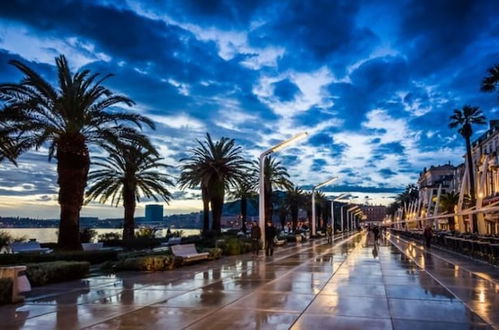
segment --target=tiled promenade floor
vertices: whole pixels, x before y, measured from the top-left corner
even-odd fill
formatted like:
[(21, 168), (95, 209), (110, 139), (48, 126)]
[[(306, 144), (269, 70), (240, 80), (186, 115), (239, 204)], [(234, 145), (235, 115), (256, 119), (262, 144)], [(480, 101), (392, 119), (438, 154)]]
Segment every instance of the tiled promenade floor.
[(0, 308), (0, 329), (183, 329), (329, 329), (450, 329), (491, 328), (498, 325), (497, 285), (494, 279), (474, 274), (459, 268), (434, 254), (429, 254), (417, 245), (392, 237), (375, 247), (364, 234), (337, 241), (334, 246), (322, 240), (279, 249), (273, 258), (248, 255), (226, 258), (213, 262), (200, 263), (173, 271), (157, 273), (127, 273), (59, 284), (35, 289), (25, 304)]

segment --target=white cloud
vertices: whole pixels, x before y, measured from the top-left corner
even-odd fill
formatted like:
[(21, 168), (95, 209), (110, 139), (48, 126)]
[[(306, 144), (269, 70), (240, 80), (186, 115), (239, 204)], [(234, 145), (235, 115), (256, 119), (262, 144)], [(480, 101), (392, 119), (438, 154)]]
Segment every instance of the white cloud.
[(0, 47), (12, 53), (17, 54), (28, 60), (41, 63), (54, 64), (54, 57), (64, 54), (70, 61), (71, 66), (78, 68), (94, 61), (110, 61), (111, 57), (104, 53), (95, 50), (95, 45), (89, 42), (75, 37), (64, 38), (41, 37), (30, 34), (26, 28), (18, 24), (11, 23), (7, 24), (3, 24), (0, 30)]
[[(335, 80), (330, 70), (326, 67), (322, 67), (314, 72), (301, 72), (289, 71), (276, 76), (262, 76), (259, 80), (257, 84), (253, 89), (253, 93), (257, 96), (260, 101), (268, 106), (277, 114), (284, 117), (291, 117), (298, 113), (306, 111), (315, 106), (324, 109), (333, 106), (330, 94), (324, 88)], [(278, 97), (274, 95), (274, 84), (287, 78), (296, 85), (300, 91), (291, 101), (281, 101)]]

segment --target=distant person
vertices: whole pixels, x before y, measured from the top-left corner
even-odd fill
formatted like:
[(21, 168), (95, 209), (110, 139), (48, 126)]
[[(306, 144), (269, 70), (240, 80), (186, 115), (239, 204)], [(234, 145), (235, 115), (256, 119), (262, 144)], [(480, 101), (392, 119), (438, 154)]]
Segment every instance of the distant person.
[(251, 236), (253, 255), (254, 255), (258, 256), (259, 254), (260, 245), (261, 233), (260, 227), (259, 227), (257, 222), (254, 222), (251, 228)]
[(274, 227), (272, 222), (267, 222), (267, 225), (265, 229), (265, 250), (266, 256), (271, 256), (273, 255), (274, 245), (274, 240), (277, 235), (276, 228)]
[(380, 234), (379, 228), (378, 226), (374, 226), (373, 231), (374, 235), (374, 239), (376, 243), (377, 242), (379, 238), (379, 234)]
[(330, 224), (328, 224), (326, 230), (327, 241), (328, 243), (332, 243), (333, 228), (332, 227)]
[(426, 243), (426, 247), (429, 248), (431, 247), (431, 242), (433, 235), (433, 231), (431, 227), (432, 226), (427, 225), (424, 230), (423, 235)]
[(167, 236), (170, 236), (171, 235), (171, 231), (170, 227), (168, 227), (167, 232)]

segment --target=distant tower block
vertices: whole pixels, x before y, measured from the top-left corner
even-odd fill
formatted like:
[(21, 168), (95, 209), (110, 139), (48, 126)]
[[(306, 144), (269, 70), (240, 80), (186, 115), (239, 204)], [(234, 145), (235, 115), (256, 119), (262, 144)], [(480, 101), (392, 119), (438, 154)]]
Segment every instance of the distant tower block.
[(157, 223), (161, 223), (163, 220), (163, 205), (157, 204), (149, 204), (145, 206), (145, 221), (148, 223), (154, 222)]

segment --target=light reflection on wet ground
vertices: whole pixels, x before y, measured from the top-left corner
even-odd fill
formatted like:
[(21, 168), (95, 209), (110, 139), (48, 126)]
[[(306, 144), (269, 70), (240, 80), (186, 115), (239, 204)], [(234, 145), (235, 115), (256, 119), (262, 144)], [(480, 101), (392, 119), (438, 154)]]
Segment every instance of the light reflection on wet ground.
[(399, 240), (396, 247), (385, 240), (377, 247), (367, 243), (364, 235), (357, 235), (334, 247), (322, 240), (281, 249), (272, 258), (264, 257), (255, 258), (250, 255), (224, 258), (218, 261), (195, 264), (175, 271), (156, 273), (132, 272), (58, 284), (35, 289), (24, 305), (0, 307), (0, 323), (3, 329), (72, 329), (88, 327), (94, 329), (178, 329), (185, 328), (208, 329), (243, 328), (254, 329), (309, 329), (313, 328), (358, 329), (411, 329), (420, 328), (433, 329), (488, 328), (488, 324), (498, 324), (493, 308), (497, 305), (497, 288), (488, 281), (447, 265), (443, 261)]

